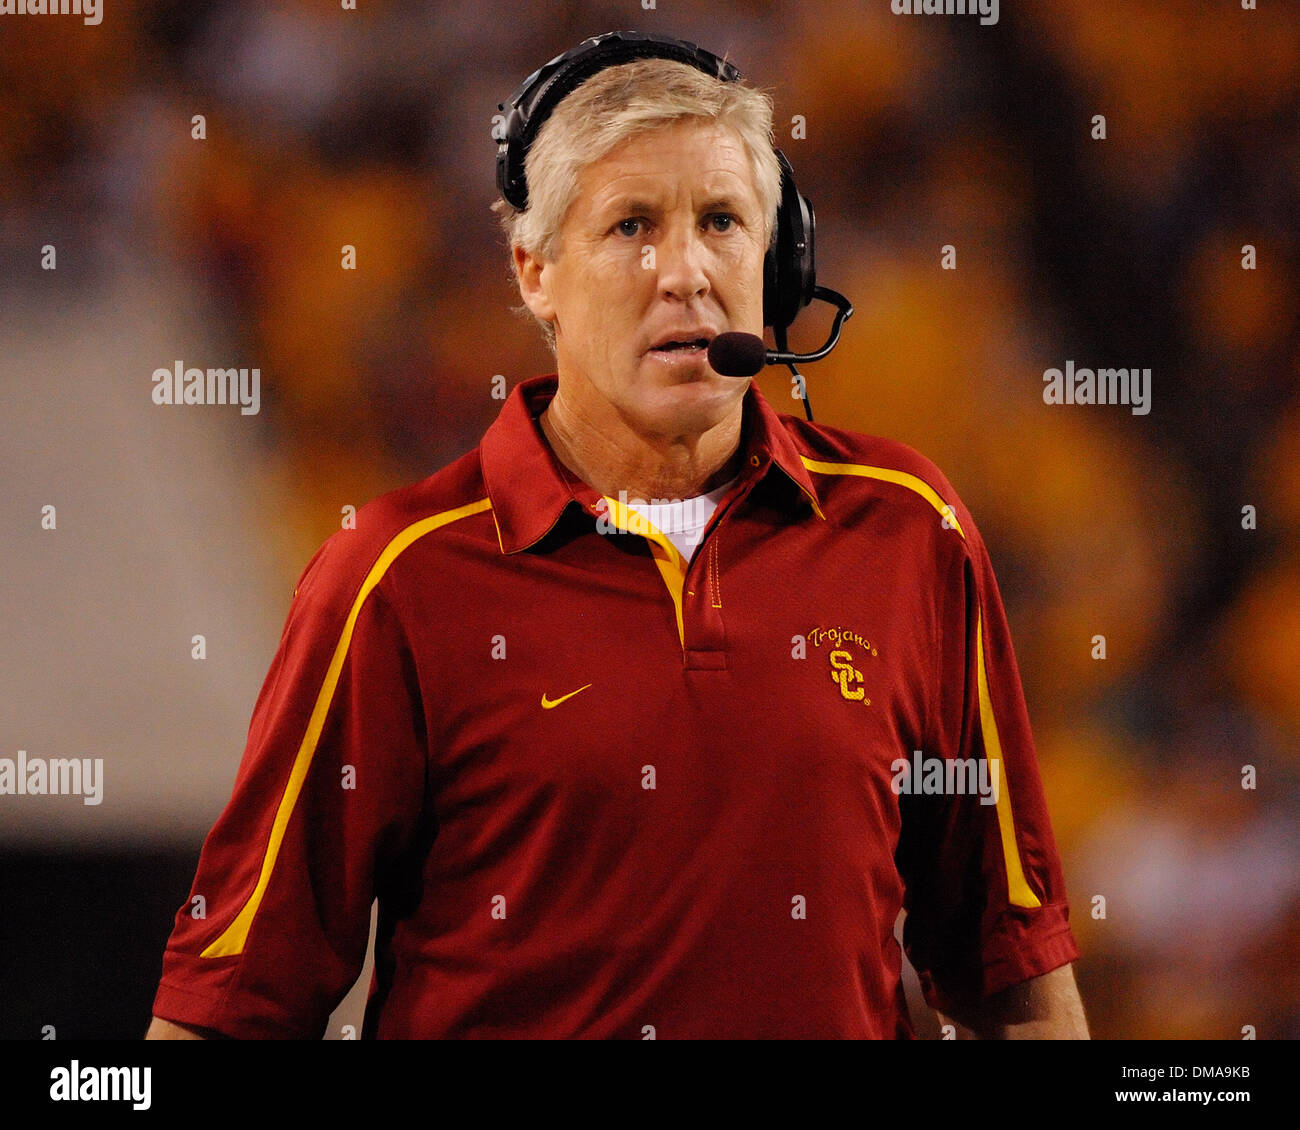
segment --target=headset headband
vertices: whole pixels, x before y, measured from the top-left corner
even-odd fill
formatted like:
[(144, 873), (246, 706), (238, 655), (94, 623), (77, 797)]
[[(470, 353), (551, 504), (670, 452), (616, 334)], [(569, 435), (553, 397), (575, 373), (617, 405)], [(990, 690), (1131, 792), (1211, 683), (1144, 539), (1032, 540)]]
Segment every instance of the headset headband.
[(620, 31), (592, 37), (549, 61), (525, 79), (508, 103), (499, 104), (499, 110), (509, 115), (498, 137), (497, 182), (503, 198), (520, 212), (528, 207), (528, 189), (524, 173), (526, 157), (542, 125), (564, 98), (592, 76), (607, 67), (646, 58), (664, 58), (690, 65), (724, 82), (738, 82), (741, 74), (734, 65), (689, 42), (632, 31)]

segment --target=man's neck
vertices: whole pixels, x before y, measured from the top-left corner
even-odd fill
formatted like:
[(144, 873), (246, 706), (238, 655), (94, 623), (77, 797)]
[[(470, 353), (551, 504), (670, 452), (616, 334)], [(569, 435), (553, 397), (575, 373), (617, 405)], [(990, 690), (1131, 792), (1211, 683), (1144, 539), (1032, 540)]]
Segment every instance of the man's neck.
[(648, 436), (624, 427), (604, 426), (573, 411), (557, 392), (538, 420), (555, 456), (572, 472), (597, 492), (614, 498), (621, 490), (637, 498), (694, 498), (732, 480), (740, 470), (742, 409), (703, 433), (671, 437)]

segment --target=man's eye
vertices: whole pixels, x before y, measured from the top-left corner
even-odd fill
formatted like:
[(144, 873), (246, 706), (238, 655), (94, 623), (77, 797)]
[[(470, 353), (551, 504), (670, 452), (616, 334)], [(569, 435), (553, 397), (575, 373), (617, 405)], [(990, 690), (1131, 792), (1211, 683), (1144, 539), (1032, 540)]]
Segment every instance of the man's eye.
[[(628, 218), (618, 222), (615, 226), (615, 230), (621, 234), (629, 237), (636, 235), (642, 222), (639, 218)], [(631, 224), (631, 231), (627, 226)]]
[[(735, 221), (734, 215), (723, 213), (711, 214), (710, 219), (714, 224), (714, 229), (718, 231), (725, 231), (729, 230)], [(718, 226), (718, 221), (722, 221), (722, 226)]]

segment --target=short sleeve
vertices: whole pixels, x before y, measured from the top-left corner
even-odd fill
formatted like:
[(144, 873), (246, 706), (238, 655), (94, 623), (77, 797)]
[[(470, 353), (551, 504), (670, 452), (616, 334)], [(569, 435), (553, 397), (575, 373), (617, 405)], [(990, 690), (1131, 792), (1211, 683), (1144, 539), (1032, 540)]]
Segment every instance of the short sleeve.
[(943, 524), (950, 561), (940, 569), (936, 595), (936, 674), (922, 765), (936, 759), (959, 762), (951, 784), (937, 794), (915, 790), (900, 797), (902, 828), (896, 858), (905, 886), (904, 946), (930, 1005), (949, 1012), (953, 997), (984, 997), (1075, 960), (1080, 954), (1069, 927), (1064, 880), (1041, 783), (1031, 729), (1004, 608), (987, 551), (970, 513), (954, 500), (955, 522)]
[(230, 800), (203, 845), (189, 899), (175, 916), (153, 1009), (155, 1016), (241, 1038), (320, 1038), (331, 1013), (355, 981), (364, 963), (372, 904), (386, 871), (399, 859), (421, 825), (427, 768), (426, 729), (414, 661), (399, 617), (382, 588), (338, 563), (326, 544), (299, 581), (278, 649), (254, 709), (246, 746)]

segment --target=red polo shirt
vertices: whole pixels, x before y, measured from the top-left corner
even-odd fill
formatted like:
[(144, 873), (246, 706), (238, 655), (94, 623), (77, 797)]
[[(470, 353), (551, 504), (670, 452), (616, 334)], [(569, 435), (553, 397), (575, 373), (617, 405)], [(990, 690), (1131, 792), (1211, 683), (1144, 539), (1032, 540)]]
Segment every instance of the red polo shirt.
[[(557, 387), (552, 375), (520, 383), (476, 449), (424, 481), (374, 500), (318, 551), (303, 573), (255, 713), (231, 800), (204, 843), (190, 900), (177, 914), (154, 1007), (156, 1016), (244, 1037), (317, 1037), (363, 965), (372, 900), (380, 900), (376, 966), (363, 1034), (378, 1037), (910, 1037), (894, 923), (906, 906), (905, 943), (931, 1003), (942, 1008), (953, 990), (995, 992), (1078, 957), (1009, 632), (988, 556), (972, 518), (940, 471), (910, 447), (777, 414), (752, 384), (743, 403), (743, 470), (690, 562), (617, 500), (604, 500), (561, 468), (535, 419)], [(979, 762), (1001, 783), (995, 804), (953, 782), (939, 795), (900, 791), (899, 758)]]

